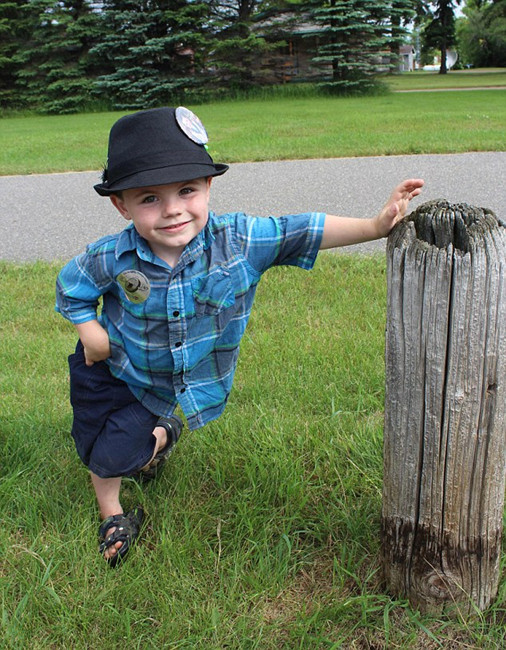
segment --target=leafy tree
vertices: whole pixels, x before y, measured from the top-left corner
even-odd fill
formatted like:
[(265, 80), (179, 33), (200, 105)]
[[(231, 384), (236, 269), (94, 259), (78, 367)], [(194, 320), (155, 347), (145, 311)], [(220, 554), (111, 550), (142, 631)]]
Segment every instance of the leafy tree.
[(460, 52), (465, 62), (477, 67), (506, 67), (506, 0), (472, 0), (467, 2), (464, 10), (465, 18), (459, 19), (457, 23), (457, 33)]

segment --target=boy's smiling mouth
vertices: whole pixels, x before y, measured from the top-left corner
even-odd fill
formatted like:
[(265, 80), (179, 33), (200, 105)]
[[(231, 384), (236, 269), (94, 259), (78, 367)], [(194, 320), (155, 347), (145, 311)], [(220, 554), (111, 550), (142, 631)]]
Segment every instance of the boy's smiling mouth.
[(184, 222), (180, 222), (175, 224), (169, 225), (164, 226), (158, 229), (167, 232), (176, 232), (183, 229), (184, 227), (190, 223), (190, 221), (186, 221)]

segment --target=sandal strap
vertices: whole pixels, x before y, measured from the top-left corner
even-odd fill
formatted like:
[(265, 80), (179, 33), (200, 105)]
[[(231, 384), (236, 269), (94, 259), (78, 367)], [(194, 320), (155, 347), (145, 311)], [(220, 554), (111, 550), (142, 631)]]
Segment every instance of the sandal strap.
[(175, 415), (172, 415), (167, 417), (160, 417), (157, 422), (155, 426), (163, 427), (167, 433), (167, 438), (168, 438), (166, 447), (169, 446), (169, 447), (176, 443), (179, 439), (183, 428), (183, 424), (182, 419)]
[[(102, 522), (99, 528), (99, 541), (107, 548), (118, 541), (124, 541), (123, 538), (136, 537), (139, 533), (144, 516), (143, 508), (139, 506), (125, 514), (114, 515), (107, 518)], [(110, 535), (106, 537), (107, 531), (113, 527), (117, 528)]]
[(183, 421), (177, 415), (173, 415), (166, 417), (160, 417), (154, 426), (159, 426), (164, 428), (167, 434), (167, 443), (152, 459), (146, 468), (138, 470), (131, 475), (134, 479), (146, 482), (155, 478), (168, 457), (172, 452), (181, 435), (183, 428)]
[[(99, 528), (100, 543), (99, 547), (99, 551), (103, 556), (107, 549), (117, 542), (122, 542), (121, 546), (113, 556), (106, 559), (111, 568), (115, 568), (125, 557), (133, 544), (139, 535), (144, 515), (143, 509), (139, 506), (126, 514), (116, 515), (106, 518), (101, 524)], [(105, 537), (108, 527), (116, 527), (109, 537)]]
[(119, 526), (126, 516), (123, 514), (119, 514), (121, 515), (116, 515), (110, 516), (101, 522), (99, 529), (99, 541), (105, 541), (106, 537), (107, 530), (114, 526)]

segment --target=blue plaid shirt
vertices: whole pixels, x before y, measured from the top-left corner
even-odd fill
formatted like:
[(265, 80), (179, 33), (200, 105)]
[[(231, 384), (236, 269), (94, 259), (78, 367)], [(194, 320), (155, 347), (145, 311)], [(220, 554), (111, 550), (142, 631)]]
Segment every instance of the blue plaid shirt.
[[(113, 375), (125, 381), (138, 400), (155, 415), (169, 415), (179, 403), (192, 430), (218, 417), (223, 411), (231, 389), (241, 340), (249, 318), (256, 288), (263, 272), (273, 265), (292, 265), (310, 270), (314, 264), (322, 237), (325, 214), (315, 213), (274, 218), (252, 217), (239, 213), (217, 216), (211, 212), (206, 227), (187, 245), (175, 267), (171, 268), (152, 253), (148, 244), (131, 225), (120, 233), (105, 237), (87, 247), (86, 252), (76, 257), (63, 268), (58, 277), (56, 310), (73, 323), (78, 324), (97, 318), (99, 299), (103, 297), (102, 309), (98, 319), (109, 335), (112, 355), (107, 361)], [(137, 303), (131, 286), (125, 285), (125, 277), (145, 282)]]

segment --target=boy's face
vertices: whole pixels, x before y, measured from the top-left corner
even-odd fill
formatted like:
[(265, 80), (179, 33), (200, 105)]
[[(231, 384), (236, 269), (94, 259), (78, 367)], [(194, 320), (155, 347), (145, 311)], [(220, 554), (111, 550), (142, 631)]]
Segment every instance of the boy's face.
[(153, 252), (173, 267), (186, 245), (205, 227), (208, 219), (208, 204), (212, 177), (170, 184), (123, 190), (121, 198), (114, 195), (110, 197), (112, 202), (126, 220), (132, 220), (138, 234), (148, 241)]

